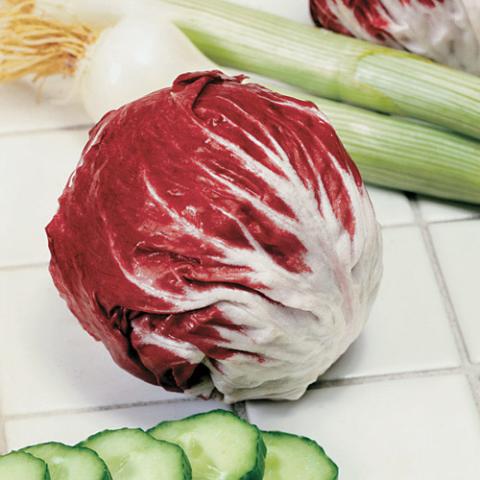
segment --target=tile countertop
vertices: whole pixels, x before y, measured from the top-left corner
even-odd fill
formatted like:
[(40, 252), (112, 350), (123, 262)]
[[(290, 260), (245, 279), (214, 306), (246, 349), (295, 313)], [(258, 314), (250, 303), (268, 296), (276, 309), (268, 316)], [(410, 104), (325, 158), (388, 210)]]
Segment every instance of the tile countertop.
[[(480, 318), (478, 306), (478, 273), (480, 269), (480, 209), (419, 198), (371, 187), (370, 193), (383, 229), (385, 249), (385, 276), (367, 329), (344, 357), (299, 401), (292, 403), (253, 402), (233, 407), (264, 429), (282, 429), (314, 437), (340, 465), (342, 480), (458, 480), (480, 478)], [(72, 317), (54, 289), (47, 270), (49, 256), (43, 228), (56, 210), (56, 201), (85, 144), (89, 121), (80, 108), (38, 104), (30, 88), (18, 84), (0, 87), (0, 217), (2, 221), (0, 259), (0, 451), (48, 440), (75, 442), (96, 430), (124, 426), (150, 426), (163, 419), (180, 417), (222, 405), (183, 397), (140, 382), (116, 367), (102, 346), (92, 341)], [(268, 0), (236, 0), (307, 21), (307, 2)]]

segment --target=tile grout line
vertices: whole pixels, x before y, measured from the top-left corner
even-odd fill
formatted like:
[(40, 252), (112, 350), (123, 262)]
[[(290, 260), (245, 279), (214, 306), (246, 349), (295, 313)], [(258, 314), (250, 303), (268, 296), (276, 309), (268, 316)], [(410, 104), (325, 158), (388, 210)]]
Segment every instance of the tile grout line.
[(6, 452), (7, 452), (8, 448), (6, 437), (5, 424), (5, 419), (4, 417), (0, 415), (0, 455), (1, 455)]
[(40, 135), (44, 134), (60, 132), (77, 131), (91, 129), (94, 125), (94, 123), (82, 123), (78, 124), (59, 126), (55, 126), (43, 128), (36, 128), (27, 130), (15, 131), (10, 131), (0, 132), (0, 140), (6, 138), (18, 137), (34, 135)]
[(232, 405), (232, 409), (235, 414), (239, 417), (244, 420), (249, 421), (248, 414), (246, 406), (247, 401), (243, 401), (241, 402), (237, 402), (233, 404)]
[(465, 372), (463, 367), (447, 367), (428, 370), (422, 370), (403, 372), (390, 373), (356, 377), (320, 380), (310, 385), (309, 390), (317, 390), (325, 388), (360, 385), (383, 382), (387, 382), (407, 379), (407, 380), (459, 374), (465, 373)]
[(468, 353), (464, 337), (459, 324), (456, 313), (447, 285), (445, 278), (442, 271), (429, 229), (429, 224), (423, 218), (420, 210), (418, 206), (418, 202), (415, 198), (411, 198), (410, 200), (414, 214), (417, 218), (417, 225), (419, 226), (429, 259), (432, 266), (436, 282), (442, 296), (444, 305), (451, 326), (453, 331), (458, 352), (460, 355), (462, 366), (470, 365)]
[(467, 222), (476, 221), (480, 220), (480, 214), (476, 214), (460, 218), (455, 218), (444, 220), (433, 220), (429, 221), (423, 220), (423, 222), (429, 225), (448, 224), (452, 223)]
[[(137, 408), (178, 403), (184, 403), (203, 402), (203, 400), (193, 397), (180, 398), (152, 401), (143, 401), (120, 404), (116, 404), (81, 408), (63, 409), (25, 413), (10, 414), (4, 415), (4, 420), (19, 420), (42, 417), (53, 417), (59, 415), (72, 415), (114, 410), (120, 410), (132, 408)], [(385, 381), (392, 381), (404, 379), (411, 379), (465, 373), (461, 366), (446, 368), (417, 371), (411, 371), (367, 376), (343, 379), (321, 380), (311, 385), (308, 390), (311, 390), (340, 386), (346, 386), (371, 383)], [(230, 405), (231, 409), (240, 417), (248, 420), (248, 413), (246, 407), (246, 401), (241, 401)], [(480, 365), (473, 365), (472, 370), (480, 370)]]
[(427, 252), (432, 265), (435, 278), (441, 294), (444, 301), (444, 305), (454, 334), (458, 352), (459, 352), (462, 366), (466, 366), (471, 365), (469, 358), (465, 340), (458, 321), (457, 316), (448, 288), (445, 278), (442, 271), (429, 229), (428, 223), (424, 221), (417, 203), (416, 199), (411, 199), (412, 207), (416, 216), (418, 216), (418, 222)]
[(24, 264), (16, 264), (10, 265), (0, 266), (0, 273), (5, 272), (15, 271), (22, 270), (40, 268), (48, 267), (49, 263), (48, 261), (44, 261), (40, 262), (36, 262)]
[[(455, 223), (476, 221), (480, 220), (480, 215), (473, 215), (466, 217), (449, 219), (441, 220), (429, 220), (431, 221), (421, 220), (426, 224), (431, 225), (448, 224)], [(381, 226), (382, 230), (388, 230), (419, 226), (418, 221), (413, 221), (411, 222), (399, 222), (399, 223), (383, 225)]]
[(380, 224), (382, 231), (385, 230), (390, 230), (399, 229), (418, 226), (415, 222), (402, 222), (398, 223), (385, 225)]
[(460, 359), (462, 370), (467, 379), (479, 414), (480, 414), (480, 394), (478, 382), (475, 373), (475, 366), (470, 360), (466, 344), (446, 281), (445, 277), (442, 270), (429, 228), (429, 224), (423, 218), (416, 196), (410, 196), (409, 200), (416, 219), (428, 254), (435, 278), (438, 287), (442, 296), (443, 302)]
[[(2, 401), (2, 388), (0, 384), (0, 456), (8, 451), (8, 445), (6, 433), (6, 419), (4, 413), (4, 405)], [(2, 375), (0, 375), (0, 382), (2, 379)]]
[(68, 408), (46, 411), (40, 411), (28, 413), (4, 414), (4, 420), (18, 420), (42, 417), (53, 417), (59, 415), (72, 415), (115, 410), (123, 410), (131, 408), (138, 408), (177, 403), (204, 402), (201, 399), (193, 397), (184, 397), (184, 398), (150, 401), (141, 401), (122, 404), (103, 405), (80, 408)]
[[(401, 372), (341, 379), (321, 380), (312, 384), (309, 389), (315, 390), (317, 389), (338, 386), (358, 385), (358, 384), (407, 379), (420, 378), (463, 373), (462, 367), (449, 367), (436, 369)], [(121, 410), (132, 408), (148, 407), (158, 405), (166, 405), (176, 403), (203, 402), (201, 399), (193, 397), (187, 397), (168, 400), (157, 400), (119, 404), (105, 405), (96, 406), (81, 408), (51, 410), (28, 413), (20, 413), (8, 414), (4, 416), (6, 420), (18, 420), (30, 418), (45, 417), (50, 417), (58, 415), (80, 414), (114, 410)], [(241, 418), (248, 419), (248, 415), (245, 407), (247, 402), (243, 401), (231, 405), (232, 410)], [(472, 369), (480, 370), (480, 365), (473, 365)]]

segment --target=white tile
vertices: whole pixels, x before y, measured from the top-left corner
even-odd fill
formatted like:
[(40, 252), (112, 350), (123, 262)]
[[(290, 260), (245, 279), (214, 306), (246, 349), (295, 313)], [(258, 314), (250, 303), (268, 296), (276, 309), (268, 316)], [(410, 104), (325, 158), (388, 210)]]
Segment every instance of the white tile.
[(471, 205), (440, 200), (436, 200), (423, 197), (419, 197), (419, 204), (423, 218), (428, 222), (458, 220), (479, 216), (480, 216), (480, 206)]
[(377, 480), (455, 480), (480, 478), (480, 424), (475, 406), (466, 380), (459, 376), (400, 380), (310, 391), (302, 400), (295, 403), (275, 403), (261, 402), (248, 404), (249, 419), (265, 430), (284, 430), (311, 437), (318, 441), (339, 466), (341, 479), (350, 480), (360, 479)]
[(459, 322), (472, 360), (480, 364), (480, 317), (478, 300), (479, 296), (480, 248), (480, 219), (461, 222), (434, 225), (430, 227), (434, 243)]
[(0, 176), (2, 184), (0, 191), (0, 217), (2, 221), (0, 232), (0, 266), (19, 265), (47, 261), (49, 256), (44, 228), (57, 209), (57, 199), (61, 193), (70, 174), (74, 169), (80, 157), (81, 151), (87, 139), (87, 130), (81, 130), (0, 137)]
[(420, 232), (415, 226), (383, 230), (384, 242), (384, 274), (378, 296), (369, 321), (362, 335), (346, 354), (325, 374), (324, 378), (343, 378), (449, 367), (459, 365), (458, 355), (449, 324)]
[(88, 335), (69, 311), (54, 288), (47, 269), (35, 268), (0, 272), (0, 316), (2, 325), (0, 343), (0, 409), (6, 415), (100, 406), (127, 404), (131, 402), (186, 398), (177, 394), (165, 392), (162, 388), (148, 384), (132, 376), (116, 366), (103, 345), (97, 342)]
[(15, 82), (10, 84), (0, 85), (0, 133), (10, 133), (35, 130), (40, 129), (49, 129), (79, 125), (87, 125), (91, 123), (91, 120), (80, 105), (55, 105), (43, 98), (39, 94), (31, 85), (21, 82)]
[(383, 226), (388, 226), (402, 224), (414, 223), (414, 216), (407, 197), (402, 193), (370, 185), (369, 184), (368, 189), (379, 223)]
[(4, 434), (3, 422), (0, 419), (0, 455), (1, 455), (7, 452), (7, 448), (6, 441)]
[(241, 5), (266, 11), (296, 21), (309, 24), (313, 24), (310, 14), (309, 5), (309, 0), (234, 0), (233, 3), (237, 3)]
[(70, 444), (75, 444), (98, 431), (126, 427), (133, 428), (137, 427), (144, 428), (149, 428), (164, 420), (177, 419), (194, 414), (219, 408), (227, 409), (228, 407), (217, 402), (197, 400), (199, 401), (184, 401), (129, 408), (72, 414), (66, 414), (29, 418), (6, 420), (6, 436), (8, 449), (12, 450), (24, 447), (28, 445), (49, 441), (58, 441)]

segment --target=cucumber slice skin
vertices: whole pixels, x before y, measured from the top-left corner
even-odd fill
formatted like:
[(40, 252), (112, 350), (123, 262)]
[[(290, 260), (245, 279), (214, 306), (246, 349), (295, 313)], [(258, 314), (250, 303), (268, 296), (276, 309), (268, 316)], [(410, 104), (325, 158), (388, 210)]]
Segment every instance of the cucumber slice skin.
[[(267, 454), (267, 449), (261, 431), (254, 425), (242, 419), (230, 411), (219, 409), (195, 414), (182, 419), (165, 421), (161, 422), (147, 431), (151, 435), (155, 438), (163, 428), (173, 424), (177, 424), (189, 422), (205, 419), (214, 415), (224, 416), (235, 419), (236, 421), (244, 423), (247, 426), (256, 430), (257, 436), (255, 457), (255, 461), (250, 470), (236, 480), (263, 480), (265, 468), (265, 458)], [(195, 480), (195, 471), (193, 471), (194, 477)]]
[[(48, 443), (36, 444), (24, 448), (20, 451), (28, 453), (42, 460), (48, 465), (50, 473), (51, 480), (71, 480), (71, 476), (64, 472), (60, 473), (56, 473), (56, 465), (52, 461), (52, 457), (54, 456), (63, 458), (65, 463), (68, 463), (68, 457), (71, 455), (83, 455), (89, 458), (90, 462), (94, 462), (99, 474), (94, 478), (88, 478), (88, 480), (112, 480), (110, 473), (104, 461), (100, 458), (96, 452), (85, 447), (77, 446), (73, 447), (59, 442), (46, 442)], [(81, 472), (78, 477), (76, 476), (73, 478), (82, 478)]]
[(261, 431), (267, 447), (267, 458), (265, 476), (267, 479), (268, 469), (268, 445), (271, 440), (283, 441), (284, 440), (293, 440), (301, 442), (313, 448), (314, 449), (330, 471), (328, 475), (321, 478), (319, 476), (318, 480), (338, 480), (339, 471), (338, 467), (326, 453), (324, 449), (316, 442), (308, 437), (300, 436), (284, 432), (276, 431)]
[[(0, 457), (0, 480), (51, 480), (48, 467), (46, 463), (43, 460), (39, 459), (28, 453), (19, 451), (15, 451)], [(17, 465), (21, 465), (20, 468), (24, 465), (28, 468), (28, 466), (36, 470), (35, 477), (25, 477), (26, 471), (22, 472), (18, 470), (15, 471), (11, 468), (13, 463), (13, 468)], [(15, 473), (15, 477), (11, 475)], [(18, 474), (22, 476), (17, 476)]]
[[(77, 446), (88, 448), (93, 450), (101, 457), (103, 457), (101, 453), (97, 451), (95, 444), (99, 441), (103, 441), (104, 438), (115, 434), (116, 436), (124, 434), (131, 435), (137, 435), (149, 441), (153, 441), (152, 445), (159, 446), (164, 445), (173, 450), (177, 453), (180, 460), (180, 466), (179, 470), (181, 471), (180, 477), (176, 478), (169, 478), (169, 480), (192, 480), (192, 472), (190, 463), (187, 457), (181, 447), (173, 443), (153, 438), (140, 428), (122, 428), (118, 429), (99, 431), (78, 444)], [(115, 472), (111, 469), (112, 480), (115, 480)], [(104, 458), (105, 464), (110, 465), (106, 458)], [(131, 476), (131, 480), (135, 480), (135, 478)]]

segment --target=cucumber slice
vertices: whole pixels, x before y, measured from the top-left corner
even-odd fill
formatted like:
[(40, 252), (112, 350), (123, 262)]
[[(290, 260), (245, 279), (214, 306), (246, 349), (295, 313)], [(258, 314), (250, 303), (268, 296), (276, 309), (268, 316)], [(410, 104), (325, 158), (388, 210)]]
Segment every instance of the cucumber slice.
[(147, 432), (155, 438), (176, 443), (182, 447), (186, 453), (192, 466), (194, 480), (259, 480), (263, 478), (266, 450), (260, 431), (254, 426), (239, 418), (231, 412), (220, 410), (216, 410), (196, 415), (181, 420), (162, 422)]
[(25, 452), (14, 452), (0, 457), (0, 480), (50, 480), (49, 471), (45, 462)]
[(25, 447), (23, 451), (31, 454), (47, 463), (50, 472), (51, 480), (111, 480), (110, 474), (103, 460), (93, 451), (87, 448), (67, 446), (61, 443), (52, 442)]
[(336, 480), (338, 477), (338, 468), (334, 462), (327, 456), (322, 448), (313, 440), (303, 437), (281, 432), (262, 432), (267, 449), (267, 451), (264, 480), (290, 480), (294, 479), (311, 480)]
[(125, 428), (117, 430), (109, 430), (97, 433), (80, 444), (95, 451), (106, 463), (114, 480), (191, 480), (191, 467), (185, 454), (179, 446), (166, 442), (156, 440), (142, 430)]

